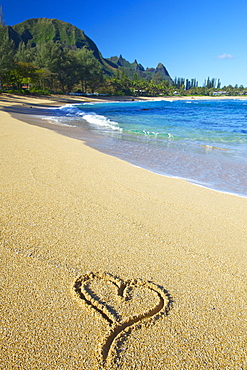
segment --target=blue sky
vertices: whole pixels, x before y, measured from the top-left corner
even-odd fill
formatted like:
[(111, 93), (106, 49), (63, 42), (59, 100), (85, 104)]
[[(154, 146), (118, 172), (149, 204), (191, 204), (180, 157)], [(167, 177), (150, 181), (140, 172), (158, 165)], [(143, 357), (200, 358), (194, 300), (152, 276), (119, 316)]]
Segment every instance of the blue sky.
[(241, 0), (118, 0), (83, 0), (60, 2), (53, 0), (32, 1), (28, 0), (0, 0), (7, 25), (14, 25), (27, 19), (40, 17), (55, 18), (71, 23), (84, 31), (96, 44), (105, 58), (122, 54), (124, 58), (132, 62), (136, 59), (145, 67), (156, 67), (159, 62), (163, 63), (172, 77), (196, 78), (201, 86), (207, 77), (220, 79), (223, 85), (235, 84), (247, 86), (247, 28), (246, 24), (247, 10), (247, 0)]

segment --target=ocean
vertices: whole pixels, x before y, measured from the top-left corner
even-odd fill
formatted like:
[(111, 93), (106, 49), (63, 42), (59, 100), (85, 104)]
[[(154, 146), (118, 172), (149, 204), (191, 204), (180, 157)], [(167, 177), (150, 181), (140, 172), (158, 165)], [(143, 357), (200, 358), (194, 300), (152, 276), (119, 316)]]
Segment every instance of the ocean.
[(165, 176), (185, 179), (195, 184), (219, 191), (247, 197), (247, 100), (243, 99), (207, 100), (188, 99), (190, 100), (136, 101), (130, 101), (87, 103), (68, 105), (58, 108), (53, 108), (49, 116), (43, 118), (59, 125), (69, 127), (76, 132), (76, 136), (85, 141), (89, 145), (96, 149), (127, 161), (135, 165)]

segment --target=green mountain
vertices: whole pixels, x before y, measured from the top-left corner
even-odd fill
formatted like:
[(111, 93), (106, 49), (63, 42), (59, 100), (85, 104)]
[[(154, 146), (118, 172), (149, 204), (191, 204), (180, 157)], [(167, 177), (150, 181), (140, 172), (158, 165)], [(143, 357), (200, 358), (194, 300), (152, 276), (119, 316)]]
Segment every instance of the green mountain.
[(87, 37), (83, 31), (69, 23), (56, 19), (38, 18), (30, 19), (9, 28), (9, 35), (11, 39), (13, 39), (17, 47), (20, 42), (29, 43), (34, 47), (50, 41), (56, 42), (59, 41), (63, 47), (67, 47), (73, 49), (86, 47), (87, 49), (92, 50), (94, 56), (103, 66), (105, 73), (110, 74), (109, 67), (96, 45), (89, 37)]
[(157, 82), (163, 80), (167, 81), (171, 84), (172, 80), (167, 70), (163, 64), (159, 63), (156, 68), (148, 68), (144, 69), (144, 67), (139, 63), (136, 60), (132, 63), (129, 62), (120, 55), (119, 57), (115, 56), (107, 59), (108, 63), (115, 69), (124, 69), (125, 73), (131, 78), (132, 78), (136, 75), (140, 77), (140, 78), (149, 79), (153, 79), (157, 81)]
[(93, 54), (103, 67), (104, 74), (113, 75), (117, 73), (117, 71), (124, 71), (131, 79), (136, 75), (141, 78), (147, 79), (164, 80), (172, 82), (171, 78), (163, 64), (159, 63), (157, 67), (144, 69), (144, 67), (135, 60), (132, 64), (126, 60), (120, 55), (120, 57), (113, 57), (106, 59), (104, 58), (96, 45), (83, 31), (69, 23), (56, 19), (36, 18), (34, 19), (30, 19), (11, 27), (7, 26), (9, 36), (14, 42), (17, 49), (20, 42), (28, 43), (34, 47), (50, 41), (56, 42), (59, 41), (63, 47), (67, 47), (73, 49), (82, 48), (86, 47), (87, 49), (92, 50)]

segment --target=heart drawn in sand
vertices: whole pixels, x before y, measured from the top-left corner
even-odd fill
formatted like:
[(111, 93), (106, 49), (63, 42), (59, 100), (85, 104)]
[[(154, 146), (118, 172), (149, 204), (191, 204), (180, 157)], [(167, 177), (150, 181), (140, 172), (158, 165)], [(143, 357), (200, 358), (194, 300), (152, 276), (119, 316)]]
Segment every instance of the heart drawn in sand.
[(110, 351), (113, 343), (117, 336), (131, 327), (134, 327), (136, 323), (146, 322), (151, 318), (158, 317), (168, 312), (170, 303), (170, 296), (164, 289), (151, 282), (144, 281), (140, 279), (133, 279), (124, 281), (107, 273), (90, 273), (85, 275), (78, 277), (75, 282), (73, 287), (77, 297), (96, 311), (108, 322), (110, 329), (108, 334), (103, 343), (101, 342), (99, 358), (100, 362), (104, 365)]

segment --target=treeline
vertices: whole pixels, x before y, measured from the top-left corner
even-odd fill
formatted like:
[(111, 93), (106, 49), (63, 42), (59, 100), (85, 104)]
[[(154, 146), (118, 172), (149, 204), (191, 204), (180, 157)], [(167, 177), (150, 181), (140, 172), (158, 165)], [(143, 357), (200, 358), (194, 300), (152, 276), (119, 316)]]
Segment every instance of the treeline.
[(197, 79), (188, 79), (176, 77), (170, 85), (168, 81), (160, 79), (157, 75), (155, 79), (149, 80), (140, 79), (137, 74), (131, 79), (127, 76), (123, 69), (117, 76), (111, 78), (105, 79), (103, 84), (98, 91), (107, 94), (117, 95), (146, 96), (172, 96), (176, 95), (181, 96), (200, 95), (204, 96), (223, 95), (240, 95), (247, 94), (247, 86), (245, 89), (242, 84), (241, 86), (235, 85), (234, 87), (231, 85), (225, 86), (221, 88), (221, 83), (219, 79), (211, 78), (208, 77), (204, 82), (203, 86), (199, 86)]
[[(213, 95), (216, 90), (220, 90), (220, 81), (216, 79), (207, 79), (202, 87), (198, 87), (198, 81), (194, 79), (175, 78), (172, 84), (157, 75), (152, 79), (146, 80), (139, 77), (137, 72), (133, 78), (129, 78), (124, 69), (117, 69), (113, 76), (108, 76), (103, 73), (103, 66), (94, 56), (91, 51), (85, 48), (81, 49), (77, 48), (73, 49), (64, 47), (58, 42), (50, 41), (40, 45), (34, 46), (30, 41), (26, 44), (22, 43), (16, 48), (13, 41), (9, 39), (7, 29), (4, 25), (0, 16), (0, 91), (15, 92), (22, 92), (35, 94), (66, 93), (74, 92), (77, 93), (95, 93), (111, 95), (150, 96), (195, 95)], [(232, 95), (245, 94), (247, 90), (242, 86), (230, 86), (222, 88), (226, 94)]]
[[(177, 88), (181, 88), (187, 90), (193, 89), (199, 86), (198, 81), (195, 79), (191, 79), (191, 80), (183, 78), (177, 77), (175, 77), (174, 82), (174, 86)], [(219, 79), (218, 80), (214, 78), (210, 79), (208, 76), (207, 80), (204, 81), (203, 87), (205, 87), (208, 89), (214, 88), (220, 89), (221, 85), (221, 83)]]

